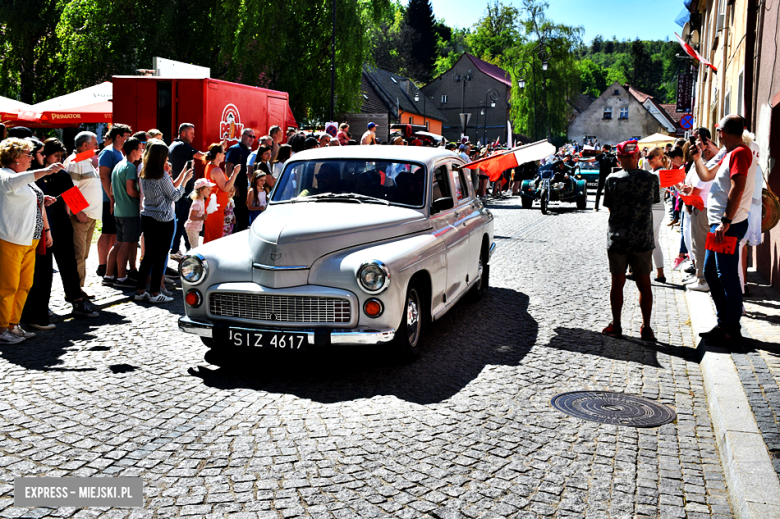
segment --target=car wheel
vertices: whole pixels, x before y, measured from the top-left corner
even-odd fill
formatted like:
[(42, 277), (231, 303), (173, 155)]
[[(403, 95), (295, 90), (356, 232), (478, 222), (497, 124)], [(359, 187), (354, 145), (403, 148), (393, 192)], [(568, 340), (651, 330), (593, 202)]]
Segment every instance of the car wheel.
[(576, 203), (577, 209), (581, 210), (586, 209), (587, 201), (587, 196), (583, 194), (583, 195), (578, 196), (576, 199)]
[(471, 302), (476, 302), (480, 300), (489, 287), (489, 274), (488, 255), (487, 250), (483, 249), (480, 255), (479, 262), (479, 266), (478, 281), (470, 290), (468, 297)]
[(543, 214), (547, 214), (548, 212), (548, 194), (546, 190), (542, 190), (541, 195), (540, 201), (541, 203), (541, 213)]
[(521, 195), (521, 201), (523, 209), (532, 209), (533, 199), (527, 196)]
[(418, 283), (411, 282), (407, 290), (402, 318), (395, 337), (395, 345), (400, 359), (404, 362), (410, 362), (419, 357), (421, 350), (421, 342), (426, 320), (425, 315), (425, 308), (422, 296), (422, 292)]

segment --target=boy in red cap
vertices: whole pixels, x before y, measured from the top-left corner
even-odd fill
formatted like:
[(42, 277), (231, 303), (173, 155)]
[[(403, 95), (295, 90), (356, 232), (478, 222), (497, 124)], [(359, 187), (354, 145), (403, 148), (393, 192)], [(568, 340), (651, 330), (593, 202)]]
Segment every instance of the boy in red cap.
[(621, 142), (617, 147), (617, 153), (622, 169), (611, 174), (606, 179), (603, 205), (610, 210), (607, 238), (607, 249), (612, 280), (610, 298), (613, 320), (602, 332), (607, 335), (618, 338), (622, 337), (621, 317), (623, 302), (623, 289), (625, 284), (627, 266), (631, 267), (640, 294), (639, 299), (643, 322), (640, 330), (642, 340), (655, 341), (654, 333), (650, 326), (653, 298), (650, 280), (652, 269), (652, 254), (654, 243), (652, 205), (660, 202), (658, 177), (647, 171), (638, 168), (640, 151), (636, 140)]

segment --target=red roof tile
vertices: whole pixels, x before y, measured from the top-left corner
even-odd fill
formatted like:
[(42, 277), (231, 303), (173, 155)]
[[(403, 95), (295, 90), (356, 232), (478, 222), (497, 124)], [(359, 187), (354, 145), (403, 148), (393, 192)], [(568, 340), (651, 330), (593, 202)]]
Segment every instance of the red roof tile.
[(470, 54), (466, 53), (466, 54), (480, 71), (511, 87), (511, 74), (498, 66), (482, 60)]
[(671, 118), (675, 123), (679, 125), (679, 122), (685, 114), (676, 112), (676, 104), (658, 104)]

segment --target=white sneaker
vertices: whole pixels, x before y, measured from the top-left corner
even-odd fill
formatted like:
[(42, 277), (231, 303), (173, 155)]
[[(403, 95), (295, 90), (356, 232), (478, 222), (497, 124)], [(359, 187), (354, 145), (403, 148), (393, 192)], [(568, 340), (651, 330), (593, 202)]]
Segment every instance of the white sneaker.
[(709, 292), (710, 288), (705, 280), (702, 280), (694, 284), (691, 284), (686, 287), (689, 290), (705, 292)]
[(10, 332), (18, 337), (26, 338), (30, 338), (35, 337), (36, 334), (33, 332), (28, 332), (21, 328), (20, 324), (16, 324), (10, 331)]
[(683, 285), (684, 283), (686, 285), (694, 283), (698, 281), (698, 277), (695, 274), (687, 276), (683, 281)]
[(148, 292), (145, 292), (141, 294), (135, 293), (137, 294), (133, 297), (134, 301), (147, 301), (151, 298)]
[(17, 344), (24, 341), (25, 339), (24, 337), (20, 337), (12, 333), (7, 329), (3, 329), (0, 333), (0, 343), (11, 344)]
[(56, 328), (56, 325), (53, 324), (41, 325), (30, 323), (27, 325), (29, 326), (39, 330), (51, 330)]
[(173, 301), (173, 298), (167, 296), (162, 293), (160, 293), (156, 296), (149, 296), (148, 301), (150, 303), (156, 304), (163, 303), (167, 303)]
[(174, 294), (162, 285), (160, 288), (160, 293), (164, 294), (166, 296), (170, 297)]

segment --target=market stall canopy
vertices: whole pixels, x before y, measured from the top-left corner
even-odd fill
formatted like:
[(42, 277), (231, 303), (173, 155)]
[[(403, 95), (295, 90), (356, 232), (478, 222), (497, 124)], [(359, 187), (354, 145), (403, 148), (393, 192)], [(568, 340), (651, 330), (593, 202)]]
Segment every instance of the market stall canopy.
[(521, 165), (525, 163), (541, 160), (556, 153), (556, 147), (546, 140), (536, 142), (528, 144), (515, 148), (504, 153), (498, 154), (464, 165), (462, 169), (474, 169), (478, 168), (487, 173), (491, 181), (496, 181), (504, 171)]
[(12, 99), (0, 96), (0, 121), (4, 123), (15, 121), (21, 111), (31, 110), (31, 105)]
[(105, 82), (100, 84), (30, 106), (23, 110), (18, 110), (16, 118), (11, 122), (15, 125), (22, 125), (30, 127), (61, 127), (76, 126), (83, 123), (111, 123), (113, 108), (112, 101), (113, 91), (111, 82)]
[(667, 143), (673, 143), (676, 139), (676, 137), (671, 136), (659, 133), (655, 133), (638, 141), (639, 148), (651, 147), (659, 145), (664, 145)]

